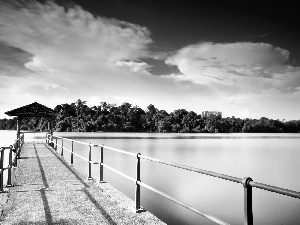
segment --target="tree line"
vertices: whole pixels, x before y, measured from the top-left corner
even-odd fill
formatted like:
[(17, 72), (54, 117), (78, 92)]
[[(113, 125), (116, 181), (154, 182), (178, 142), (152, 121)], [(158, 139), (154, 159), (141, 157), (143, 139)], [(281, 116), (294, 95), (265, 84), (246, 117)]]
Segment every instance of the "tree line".
[[(219, 115), (215, 115), (203, 116), (192, 111), (188, 111), (184, 109), (179, 109), (169, 113), (164, 110), (160, 110), (151, 104), (145, 110), (126, 102), (119, 106), (102, 102), (98, 106), (88, 107), (85, 102), (79, 99), (74, 103), (57, 105), (54, 109), (54, 117), (52, 120), (54, 130), (58, 132), (165, 132), (188, 133), (211, 133), (215, 132), (224, 133), (296, 133), (300, 132), (300, 120), (282, 121), (270, 119), (263, 117), (259, 119), (243, 119), (232, 117), (223, 118)], [(45, 131), (48, 127), (48, 122), (47, 118), (39, 117), (26, 117), (21, 120), (21, 130), (36, 131)], [(11, 119), (0, 119), (0, 130), (6, 130), (17, 129), (17, 118)]]

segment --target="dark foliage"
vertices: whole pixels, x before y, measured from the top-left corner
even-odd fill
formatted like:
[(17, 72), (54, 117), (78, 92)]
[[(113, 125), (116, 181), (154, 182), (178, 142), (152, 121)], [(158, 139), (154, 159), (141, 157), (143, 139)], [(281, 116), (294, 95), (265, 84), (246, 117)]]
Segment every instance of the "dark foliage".
[[(119, 106), (113, 104), (109, 104), (105, 102), (101, 102), (99, 106), (87, 107), (86, 102), (79, 99), (75, 103), (58, 105), (54, 108), (55, 116), (53, 123), (55, 131), (64, 132), (95, 132), (99, 131), (108, 132), (169, 132), (192, 133), (209, 132), (232, 133), (237, 133), (241, 132), (248, 133), (296, 133), (300, 132), (300, 120), (294, 120), (285, 122), (277, 120), (274, 120), (263, 117), (259, 120), (255, 119), (241, 119), (233, 117), (222, 118), (216, 115), (211, 115), (207, 117), (203, 117), (192, 111), (188, 111), (184, 109), (179, 109), (169, 114), (164, 110), (160, 110), (151, 104), (144, 110), (137, 106), (133, 106), (129, 103), (124, 103)], [(23, 118), (21, 122), (21, 130), (28, 130), (45, 131), (48, 127), (48, 122), (46, 118), (40, 117), (34, 117), (30, 118)], [(0, 130), (16, 129), (17, 118), (11, 119), (0, 119)]]

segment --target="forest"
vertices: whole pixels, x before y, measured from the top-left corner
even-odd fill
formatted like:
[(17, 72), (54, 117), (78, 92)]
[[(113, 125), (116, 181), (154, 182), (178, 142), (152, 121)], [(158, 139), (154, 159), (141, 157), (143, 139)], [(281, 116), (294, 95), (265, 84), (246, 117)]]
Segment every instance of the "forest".
[[(169, 113), (164, 110), (157, 109), (154, 105), (150, 104), (145, 110), (126, 102), (119, 106), (102, 102), (98, 106), (88, 107), (86, 102), (79, 99), (74, 103), (57, 105), (54, 109), (54, 116), (51, 120), (55, 131), (60, 132), (165, 132), (188, 133), (246, 133), (300, 133), (300, 120), (282, 121), (270, 119), (263, 117), (259, 119), (243, 119), (232, 117), (222, 118), (218, 115), (210, 115), (206, 117), (192, 111), (188, 111), (184, 109), (179, 109)], [(21, 120), (21, 130), (36, 131), (44, 131), (48, 129), (48, 122), (47, 118), (39, 117), (26, 117)], [(16, 129), (17, 125), (17, 117), (10, 119), (0, 119), (0, 130), (9, 130)]]

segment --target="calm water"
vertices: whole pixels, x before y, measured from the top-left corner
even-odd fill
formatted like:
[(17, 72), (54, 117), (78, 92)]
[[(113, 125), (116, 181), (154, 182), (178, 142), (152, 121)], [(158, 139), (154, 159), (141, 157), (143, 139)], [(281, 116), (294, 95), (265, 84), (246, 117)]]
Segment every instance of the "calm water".
[[(67, 137), (88, 143), (101, 144), (160, 159), (242, 178), (247, 176), (251, 177), (254, 181), (289, 189), (300, 192), (300, 178), (299, 174), (300, 168), (300, 134), (184, 134), (139, 134), (117, 133), (55, 133), (55, 135)], [(239, 184), (179, 169), (142, 160), (141, 165), (141, 180), (145, 183), (170, 195), (204, 212), (217, 217), (231, 224), (243, 224), (243, 186)], [(300, 224), (300, 200), (277, 194), (253, 188), (253, 206), (254, 224)], [(169, 224), (214, 224), (205, 219), (147, 190), (142, 188), (141, 192), (142, 196), (141, 205), (164, 221)], [(130, 176), (135, 178), (135, 158), (106, 150), (104, 150), (104, 162)], [(134, 200), (135, 187), (133, 183), (111, 172), (104, 168), (104, 179)], [(88, 175), (88, 163), (74, 156), (75, 167), (84, 175)], [(75, 152), (87, 157), (89, 147), (79, 144), (74, 144)], [(95, 147), (91, 149), (93, 160), (98, 161), (100, 148)], [(93, 165), (92, 170), (93, 177), (99, 177), (99, 165)], [(64, 151), (65, 159), (70, 162), (70, 154)], [(72, 145), (64, 140), (64, 146), (68, 148)], [(45, 136), (39, 135), (39, 139)]]

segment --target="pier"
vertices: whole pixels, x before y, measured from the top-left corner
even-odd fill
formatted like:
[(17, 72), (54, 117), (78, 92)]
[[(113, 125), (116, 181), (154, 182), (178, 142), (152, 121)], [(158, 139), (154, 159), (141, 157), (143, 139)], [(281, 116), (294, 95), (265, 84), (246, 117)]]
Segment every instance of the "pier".
[[(165, 224), (146, 210), (142, 213), (136, 213), (135, 208), (135, 203), (130, 199), (115, 189), (107, 183), (101, 183), (97, 182), (93, 179), (87, 179), (73, 169), (73, 167), (67, 164), (61, 156), (55, 152), (55, 150), (44, 142), (39, 142), (21, 143), (20, 146), (22, 147), (19, 159), (17, 159), (17, 155), (12, 161), (17, 162), (11, 167), (1, 169), (1, 176), (4, 170), (9, 170), (11, 179), (5, 187), (0, 194), (2, 201), (1, 208), (2, 212), (0, 224), (102, 224)], [(16, 144), (11, 148), (14, 150)], [(2, 148), (2, 152), (6, 149)]]

